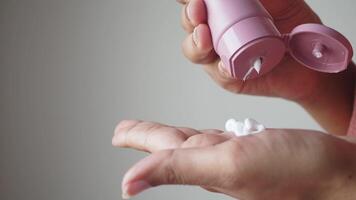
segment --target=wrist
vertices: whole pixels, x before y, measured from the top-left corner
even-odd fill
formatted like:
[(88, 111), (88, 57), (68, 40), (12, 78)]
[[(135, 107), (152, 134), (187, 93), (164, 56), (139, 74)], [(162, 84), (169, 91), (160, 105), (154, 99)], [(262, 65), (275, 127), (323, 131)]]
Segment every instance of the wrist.
[(339, 135), (345, 135), (349, 126), (349, 123), (351, 119), (353, 109), (354, 91), (354, 64), (352, 63), (349, 68), (345, 71), (337, 74), (320, 74), (316, 85), (312, 92), (307, 96), (296, 101), (300, 105), (310, 114), (314, 117), (323, 128), (330, 133), (333, 133)]
[[(324, 98), (327, 97), (331, 100), (336, 99), (342, 99), (350, 96), (348, 95), (354, 93), (353, 87), (354, 89), (355, 64), (351, 63), (348, 68), (348, 69), (342, 72), (336, 73), (320, 73), (313, 90), (311, 91), (309, 95), (302, 98), (296, 100), (296, 104), (297, 103), (304, 107), (307, 106), (315, 106), (320, 105), (320, 102), (326, 102)], [(329, 98), (333, 96), (335, 98)]]
[(337, 175), (339, 176), (333, 179), (330, 183), (330, 185), (329, 190), (324, 192), (324, 195), (320, 196), (323, 197), (318, 199), (329, 200), (352, 200), (356, 199), (356, 189), (355, 191), (356, 185), (356, 169), (354, 164), (352, 169), (345, 170)]

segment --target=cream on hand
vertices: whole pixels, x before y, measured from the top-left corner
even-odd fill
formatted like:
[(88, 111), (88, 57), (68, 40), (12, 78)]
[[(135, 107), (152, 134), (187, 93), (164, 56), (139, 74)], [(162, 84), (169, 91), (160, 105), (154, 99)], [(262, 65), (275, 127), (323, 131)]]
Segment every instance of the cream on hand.
[(252, 134), (256, 134), (262, 132), (266, 129), (264, 125), (260, 123), (253, 119), (248, 118), (243, 121), (238, 121), (234, 119), (231, 119), (227, 121), (225, 125), (225, 129), (227, 132), (231, 132), (235, 134), (237, 136), (244, 136)]

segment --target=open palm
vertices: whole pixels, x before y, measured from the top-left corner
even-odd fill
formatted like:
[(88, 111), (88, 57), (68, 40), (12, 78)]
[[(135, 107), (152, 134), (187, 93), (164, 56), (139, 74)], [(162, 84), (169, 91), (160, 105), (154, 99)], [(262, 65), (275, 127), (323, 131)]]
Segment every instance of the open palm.
[(135, 195), (148, 188), (165, 184), (180, 184), (201, 186), (209, 191), (222, 193), (240, 199), (256, 200), (271, 199), (275, 200), (296, 199), (354, 199), (354, 188), (356, 184), (356, 179), (350, 178), (356, 174), (354, 156), (356, 151), (355, 138), (339, 138), (321, 133), (316, 131), (300, 130), (271, 129), (259, 134), (251, 136), (239, 137), (217, 130), (204, 130), (200, 131), (189, 128), (174, 127), (151, 122), (135, 121), (123, 121), (117, 127), (112, 141), (114, 146), (131, 148), (152, 153), (148, 157), (134, 165), (126, 174), (123, 181), (124, 198)]

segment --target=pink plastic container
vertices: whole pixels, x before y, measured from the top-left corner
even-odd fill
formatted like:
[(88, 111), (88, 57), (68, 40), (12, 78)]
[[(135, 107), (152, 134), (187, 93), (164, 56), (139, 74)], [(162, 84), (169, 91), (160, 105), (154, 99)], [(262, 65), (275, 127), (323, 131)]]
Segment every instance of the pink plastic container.
[(351, 44), (343, 35), (332, 29), (319, 24), (306, 24), (298, 26), (289, 34), (282, 35), (276, 28), (270, 15), (258, 0), (205, 0), (208, 13), (208, 23), (210, 27), (213, 40), (214, 48), (223, 61), (224, 65), (234, 78), (245, 80), (255, 78), (264, 74), (271, 70), (280, 62), (287, 52), (296, 60), (305, 66), (318, 71), (332, 73), (336, 73), (346, 69), (353, 56), (353, 50)]

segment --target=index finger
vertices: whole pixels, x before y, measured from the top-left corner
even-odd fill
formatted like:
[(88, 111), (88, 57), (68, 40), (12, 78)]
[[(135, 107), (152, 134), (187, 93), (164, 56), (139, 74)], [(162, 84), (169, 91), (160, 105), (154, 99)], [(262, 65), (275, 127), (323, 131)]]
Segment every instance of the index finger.
[(174, 127), (161, 124), (157, 123), (150, 122), (134, 121), (130, 120), (121, 122), (117, 127), (112, 142), (113, 146), (132, 148), (138, 150), (149, 152), (154, 152), (167, 149), (184, 148), (207, 146), (214, 145), (225, 141), (230, 138), (230, 136), (222, 134), (224, 132), (217, 130), (203, 130), (199, 131), (191, 128), (179, 127)]
[(113, 146), (125, 147), (134, 148), (138, 150), (149, 152), (154, 152), (159, 150), (166, 149), (178, 148), (188, 137), (192, 135), (199, 134), (200, 132), (193, 129), (181, 129), (157, 123), (129, 120), (122, 121), (116, 128), (114, 136), (112, 140)]
[(301, 3), (306, 3), (302, 0), (260, 0), (260, 1), (273, 17), (278, 17), (279, 15), (283, 15), (288, 13), (289, 10), (295, 7)]
[(191, 0), (176, 0), (178, 3), (185, 4), (189, 2)]

